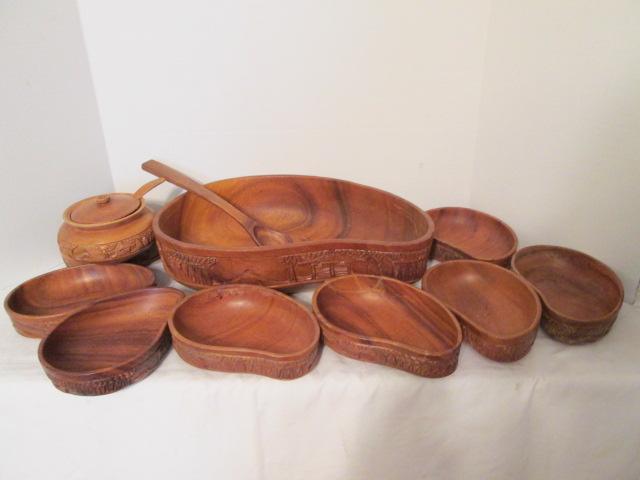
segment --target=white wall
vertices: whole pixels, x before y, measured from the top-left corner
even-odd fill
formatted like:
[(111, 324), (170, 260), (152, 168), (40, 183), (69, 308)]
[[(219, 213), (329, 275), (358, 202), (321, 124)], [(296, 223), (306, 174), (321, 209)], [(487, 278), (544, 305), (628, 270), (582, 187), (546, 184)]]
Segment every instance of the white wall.
[(490, 2), (334, 0), (330, 2), (306, 0), (261, 1), (251, 0), (160, 2), (156, 0), (128, 1), (78, 0), (114, 181), (119, 190), (131, 190), (150, 177), (139, 169), (139, 163), (151, 157), (162, 159), (203, 180), (262, 173), (304, 173), (345, 178), (390, 190), (424, 206), (468, 202), (479, 104), (481, 69)]
[(488, 35), (477, 153), (472, 184), (471, 206), (492, 212), (510, 223), (519, 234), (522, 245), (537, 243), (561, 244), (588, 252), (612, 266), (625, 283), (627, 301), (633, 300), (640, 273), (640, 1), (591, 2), (539, 0), (534, 2), (495, 0)]
[[(203, 180), (250, 174), (288, 172), (335, 176), (385, 188), (424, 206), (469, 205), (494, 213), (515, 226), (523, 245), (542, 242), (568, 245), (591, 253), (613, 266), (624, 280), (629, 302), (640, 277), (639, 167), (640, 115), (640, 2), (625, 0), (607, 2), (553, 1), (509, 2), (505, 0), (430, 1), (352, 0), (321, 2), (306, 0), (187, 1), (183, 2), (78, 0), (110, 163), (117, 189), (130, 192), (150, 177), (138, 168), (149, 157), (160, 158)], [(153, 198), (164, 200), (172, 188), (162, 186)]]
[(75, 2), (71, 0), (48, 1), (0, 0), (0, 189), (3, 197), (0, 208), (2, 227), (0, 249), (3, 253), (0, 288), (11, 286), (25, 279), (61, 264), (56, 238), (63, 211), (70, 203), (86, 196), (109, 191), (113, 188)]

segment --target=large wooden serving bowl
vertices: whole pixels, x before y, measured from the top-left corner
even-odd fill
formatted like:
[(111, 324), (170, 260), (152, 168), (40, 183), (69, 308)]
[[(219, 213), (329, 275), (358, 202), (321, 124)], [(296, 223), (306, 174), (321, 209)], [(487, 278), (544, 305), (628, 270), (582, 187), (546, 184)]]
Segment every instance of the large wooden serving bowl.
[(176, 351), (187, 362), (199, 368), (229, 372), (253, 373), (280, 379), (290, 379), (302, 376), (314, 366), (318, 356), (320, 330), (316, 321), (310, 311), (283, 293), (256, 285), (239, 284), (216, 286), (190, 296), (177, 307), (169, 325)]
[(416, 288), (391, 278), (363, 275), (353, 275), (334, 279), (327, 282), (316, 291), (313, 300), (313, 308), (321, 326), (325, 343), (335, 351), (351, 358), (386, 365), (425, 377), (442, 377), (450, 374), (456, 369), (462, 336), (461, 328), (453, 315), (434, 297)]
[(5, 309), (9, 315), (17, 332), (28, 337), (42, 338), (73, 312), (103, 298), (121, 293), (155, 285), (155, 278), (152, 271), (140, 266), (127, 264), (107, 265), (88, 264), (81, 266), (59, 269), (28, 280), (17, 287), (6, 296), (4, 304)]
[(506, 362), (518, 360), (528, 353), (535, 339), (541, 315), (541, 304), (534, 290), (518, 276), (510, 271), (490, 263), (468, 260), (457, 260), (439, 264), (429, 269), (423, 278), (422, 288), (440, 300), (454, 312), (462, 324), (466, 340), (481, 354), (493, 360)]
[(100, 395), (114, 392), (146, 377), (158, 366), (171, 345), (171, 339), (167, 327), (167, 323), (175, 306), (185, 295), (180, 291), (172, 288), (147, 288), (115, 296), (95, 303), (73, 314), (54, 329), (41, 343), (39, 349), (39, 359), (47, 375), (55, 386), (62, 391), (79, 395)]
[(154, 220), (154, 231), (166, 272), (180, 283), (198, 289), (217, 284), (232, 283), (248, 283), (280, 288), (316, 282), (351, 273), (381, 274), (409, 282), (418, 280), (424, 272), (433, 234), (433, 221), (416, 206), (392, 194), (373, 188), (345, 181), (318, 177), (281, 175), (244, 177), (209, 183), (207, 187), (256, 220), (291, 237), (293, 243), (280, 246), (257, 246), (246, 231), (235, 221), (220, 209), (191, 193), (181, 195), (162, 208)]
[(554, 339), (569, 344), (578, 344), (596, 341), (604, 336), (611, 328), (617, 317), (623, 301), (624, 291), (619, 278), (608, 266), (594, 258), (579, 251), (557, 246), (538, 245), (524, 248), (518, 251), (512, 260), (512, 269), (530, 282), (539, 294), (543, 304), (542, 328)]
[(517, 248), (518, 241), (515, 232), (505, 223), (499, 219), (483, 212), (471, 209), (459, 207), (444, 207), (428, 210), (427, 213), (435, 223), (434, 244), (430, 255), (435, 259), (441, 261), (460, 259), (474, 259), (493, 263), (503, 266), (508, 266), (510, 260)]

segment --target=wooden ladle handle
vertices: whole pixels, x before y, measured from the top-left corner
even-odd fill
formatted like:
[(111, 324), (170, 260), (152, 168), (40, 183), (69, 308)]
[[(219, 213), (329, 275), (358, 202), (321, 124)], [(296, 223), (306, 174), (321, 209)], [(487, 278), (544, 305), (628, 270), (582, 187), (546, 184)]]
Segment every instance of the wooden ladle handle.
[(158, 178), (146, 183), (139, 188), (133, 194), (134, 197), (138, 199), (142, 198), (143, 196), (151, 190), (165, 181), (165, 178)]
[(202, 184), (182, 173), (156, 160), (150, 160), (142, 164), (142, 169), (188, 191), (197, 195), (220, 208), (245, 228), (250, 235), (254, 236), (253, 232), (257, 222), (238, 209), (214, 192), (208, 189)]

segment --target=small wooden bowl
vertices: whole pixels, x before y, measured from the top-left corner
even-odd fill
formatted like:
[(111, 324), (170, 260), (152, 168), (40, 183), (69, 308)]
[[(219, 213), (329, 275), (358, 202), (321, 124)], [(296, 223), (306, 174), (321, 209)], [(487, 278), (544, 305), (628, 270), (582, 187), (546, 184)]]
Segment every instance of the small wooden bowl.
[(377, 276), (361, 275), (352, 275), (329, 280), (314, 293), (313, 308), (321, 326), (325, 343), (337, 352), (354, 359), (386, 365), (425, 377), (442, 377), (450, 374), (456, 369), (462, 337), (462, 331), (454, 316), (438, 300), (422, 291), (395, 279)]
[(263, 287), (245, 284), (215, 286), (199, 292), (184, 300), (176, 309), (169, 325), (175, 349), (185, 361), (199, 368), (228, 372), (253, 373), (280, 379), (293, 379), (306, 374), (314, 365), (318, 356), (320, 329), (311, 312), (285, 294)]
[(480, 211), (459, 207), (444, 207), (426, 211), (435, 223), (434, 244), (430, 257), (440, 261), (445, 261), (459, 259), (473, 259), (492, 263), (506, 267), (517, 248), (518, 240), (514, 231), (505, 223), (497, 218)]
[(621, 282), (615, 273), (605, 264), (590, 256), (575, 250), (557, 246), (538, 245), (524, 248), (518, 251), (512, 260), (512, 269), (531, 283), (541, 298), (543, 305), (542, 328), (553, 338), (566, 344), (581, 344), (595, 341), (601, 338), (609, 331), (616, 319), (623, 302), (624, 292)]
[(117, 265), (106, 265), (88, 264), (81, 266), (59, 269), (31, 279), (23, 283), (10, 292), (5, 299), (4, 306), (17, 332), (27, 337), (40, 338), (44, 337), (68, 316), (73, 312), (103, 298), (116, 294), (152, 286), (156, 282), (152, 271), (141, 266), (125, 264)]
[(541, 315), (541, 304), (534, 290), (515, 273), (490, 263), (470, 260), (458, 260), (439, 264), (429, 269), (423, 278), (422, 288), (432, 294), (450, 308), (461, 322), (467, 341), (481, 354), (493, 360), (505, 362), (518, 360), (528, 353), (535, 339)]
[(39, 347), (39, 359), (46, 373), (56, 388), (68, 393), (80, 395), (102, 395), (117, 391), (148, 376), (159, 364), (171, 346), (171, 339), (167, 327), (167, 322), (176, 304), (184, 297), (184, 292), (171, 288), (147, 288), (114, 296), (95, 303), (71, 315), (42, 340)]

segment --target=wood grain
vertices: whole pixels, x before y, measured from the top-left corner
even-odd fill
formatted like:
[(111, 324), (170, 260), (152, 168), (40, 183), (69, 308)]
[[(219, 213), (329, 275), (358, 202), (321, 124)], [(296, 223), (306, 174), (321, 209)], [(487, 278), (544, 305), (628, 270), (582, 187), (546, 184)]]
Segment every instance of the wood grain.
[(176, 310), (169, 324), (176, 351), (187, 362), (200, 368), (220, 371), (258, 374), (280, 379), (292, 379), (306, 374), (314, 365), (318, 357), (320, 330), (311, 312), (285, 294), (256, 285), (222, 285), (199, 292), (184, 300)]
[(470, 259), (481, 260), (503, 266), (508, 266), (510, 260), (517, 248), (518, 241), (515, 232), (504, 222), (490, 215), (480, 211), (459, 207), (445, 207), (428, 210), (427, 214), (433, 219), (435, 225), (434, 244), (431, 254), (432, 258), (441, 261), (460, 259)]
[(211, 285), (230, 283), (247, 283), (282, 288), (317, 282), (330, 278), (355, 273), (381, 274), (410, 282), (418, 280), (424, 272), (433, 234), (433, 221), (414, 205), (392, 194), (350, 182), (318, 177), (296, 176), (257, 176), (224, 180), (208, 184), (208, 188), (263, 224), (289, 235), (293, 241), (291, 245), (257, 246), (244, 228), (222, 211), (190, 192), (173, 200), (160, 211), (154, 221), (154, 230), (165, 269), (177, 281), (193, 288), (205, 288)]
[(133, 259), (138, 261), (151, 254), (155, 247), (152, 225), (154, 215), (141, 196), (164, 181), (160, 179), (155, 179), (141, 187), (134, 194), (122, 193), (114, 193), (99, 195), (87, 198), (73, 204), (66, 209), (63, 215), (64, 222), (58, 232), (58, 244), (64, 263), (69, 266), (74, 266), (92, 263), (108, 264), (119, 263)]
[(540, 296), (543, 306), (542, 328), (553, 338), (564, 343), (578, 344), (596, 341), (606, 335), (614, 323), (622, 305), (624, 290), (618, 277), (608, 266), (596, 259), (579, 251), (557, 246), (538, 245), (524, 248), (518, 251), (511, 261), (513, 270), (531, 283)]
[(23, 283), (10, 292), (5, 299), (4, 306), (17, 332), (28, 337), (42, 338), (73, 312), (103, 298), (113, 295), (151, 286), (155, 284), (155, 277), (152, 271), (141, 266), (125, 264), (117, 265), (95, 265), (90, 264), (56, 270), (31, 279)]
[(114, 392), (146, 377), (157, 367), (170, 347), (171, 343), (167, 323), (175, 306), (185, 295), (178, 290), (170, 288), (147, 288), (114, 296), (95, 303), (71, 315), (42, 340), (39, 349), (39, 359), (46, 373), (56, 388), (68, 393), (80, 395), (100, 395)]
[(183, 188), (205, 200), (215, 206), (219, 208), (232, 218), (247, 232), (257, 246), (280, 245), (292, 243), (291, 237), (287, 234), (273, 229), (250, 217), (213, 191), (208, 189), (200, 183), (180, 172), (162, 163), (155, 160), (149, 160), (142, 165), (142, 169), (169, 181), (174, 184)]
[(487, 262), (468, 260), (455, 260), (436, 265), (428, 270), (423, 278), (422, 289), (432, 294), (450, 308), (461, 322), (467, 341), (480, 353), (493, 360), (506, 362), (520, 359), (530, 351), (536, 336), (541, 314), (540, 302), (534, 290), (522, 279), (508, 270)]
[(439, 377), (451, 374), (456, 369), (459, 350), (462, 339), (462, 331), (454, 316), (435, 298), (411, 286), (396, 280), (379, 276), (353, 275), (327, 281), (314, 293), (313, 308), (321, 326), (325, 343), (337, 352), (352, 358), (385, 365), (426, 377)]

